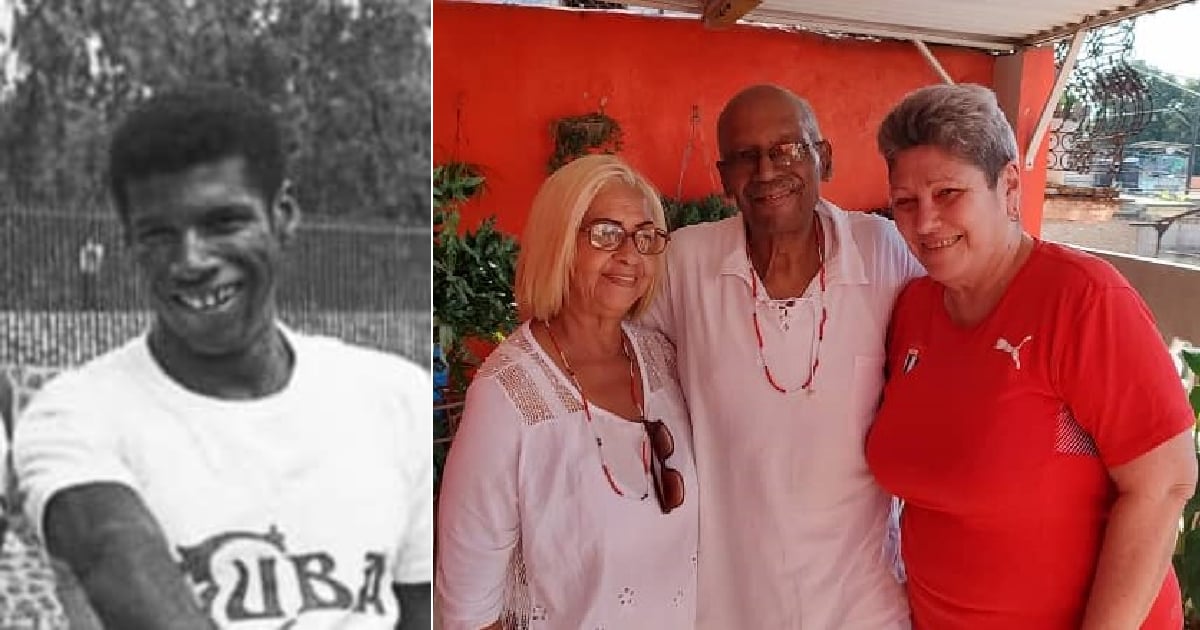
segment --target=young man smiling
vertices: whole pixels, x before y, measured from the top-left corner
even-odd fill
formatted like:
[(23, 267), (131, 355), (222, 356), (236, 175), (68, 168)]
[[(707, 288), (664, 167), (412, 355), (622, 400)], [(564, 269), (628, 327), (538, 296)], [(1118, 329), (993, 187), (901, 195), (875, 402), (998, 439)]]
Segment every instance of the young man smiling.
[(30, 514), (50, 552), (72, 567), (106, 627), (126, 629), (259, 628), (429, 628), (431, 564), (431, 440), (427, 423), (430, 388), (426, 372), (402, 359), (289, 330), (278, 322), (274, 296), (285, 249), (296, 229), (299, 211), (284, 187), (281, 133), (267, 105), (242, 91), (204, 85), (160, 95), (143, 104), (117, 129), (110, 147), (110, 188), (155, 318), (148, 333), (47, 385), (18, 423), (14, 457)]

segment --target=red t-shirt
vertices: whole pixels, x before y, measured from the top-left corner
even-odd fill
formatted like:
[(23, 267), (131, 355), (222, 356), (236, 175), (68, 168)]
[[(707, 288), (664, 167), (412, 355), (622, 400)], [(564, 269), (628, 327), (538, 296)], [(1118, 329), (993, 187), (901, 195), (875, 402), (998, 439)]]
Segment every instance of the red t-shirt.
[[(1082, 620), (1115, 490), (1106, 469), (1125, 464), (1191, 427), (1194, 419), (1178, 375), (1151, 316), (1141, 299), (1116, 270), (1099, 258), (1040, 240), (991, 314), (979, 324), (965, 329), (954, 324), (945, 312), (942, 287), (925, 277), (914, 281), (904, 290), (895, 307), (888, 343), (888, 374), (882, 405), (867, 442), (867, 460), (879, 484), (906, 501), (900, 530), (915, 628), (919, 630), (1077, 630)], [(1173, 572), (1166, 580), (1142, 630), (1177, 630), (1183, 625), (1179, 589)]]

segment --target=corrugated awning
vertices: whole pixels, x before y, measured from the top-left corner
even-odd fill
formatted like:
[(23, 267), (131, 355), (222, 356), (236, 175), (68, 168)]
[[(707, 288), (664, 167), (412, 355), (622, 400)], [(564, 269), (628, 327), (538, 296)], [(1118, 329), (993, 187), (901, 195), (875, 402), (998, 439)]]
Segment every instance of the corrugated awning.
[(703, 15), (707, 25), (714, 27), (726, 26), (736, 21), (801, 27), (812, 30), (876, 37), (912, 40), (1007, 52), (1026, 46), (1039, 45), (1070, 36), (1076, 32), (1182, 4), (1193, 0), (1141, 0), (1136, 2), (1104, 0), (624, 0), (627, 4)]

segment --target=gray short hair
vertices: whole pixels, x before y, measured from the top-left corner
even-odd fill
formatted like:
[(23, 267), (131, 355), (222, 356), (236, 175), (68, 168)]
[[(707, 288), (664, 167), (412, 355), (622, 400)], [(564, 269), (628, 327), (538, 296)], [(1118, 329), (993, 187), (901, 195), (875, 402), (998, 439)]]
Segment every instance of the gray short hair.
[(1019, 156), (1013, 129), (1000, 108), (994, 93), (986, 87), (970, 84), (949, 85), (940, 84), (923, 88), (910, 93), (886, 116), (879, 129), (877, 137), (878, 148), (891, 170), (897, 154), (907, 149), (925, 145), (936, 146), (977, 167), (985, 173), (989, 186), (994, 187), (1003, 168)]

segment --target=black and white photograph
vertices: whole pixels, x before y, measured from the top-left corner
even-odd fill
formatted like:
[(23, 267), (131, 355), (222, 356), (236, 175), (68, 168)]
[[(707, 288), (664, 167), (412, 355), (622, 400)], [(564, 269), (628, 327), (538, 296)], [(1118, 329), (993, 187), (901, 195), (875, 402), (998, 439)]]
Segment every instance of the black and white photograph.
[(433, 553), (430, 294), (431, 4), (426, 0), (103, 0), (0, 0), (0, 413), (4, 419), (3, 517), (0, 530), (0, 629), (14, 630), (429, 628)]

